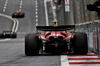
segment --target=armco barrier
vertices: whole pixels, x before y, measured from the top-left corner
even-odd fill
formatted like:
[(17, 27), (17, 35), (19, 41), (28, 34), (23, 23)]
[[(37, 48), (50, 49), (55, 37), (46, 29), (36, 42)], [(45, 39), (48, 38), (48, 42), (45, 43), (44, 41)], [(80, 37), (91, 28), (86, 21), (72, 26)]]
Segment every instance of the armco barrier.
[(94, 52), (98, 54), (100, 53), (100, 23), (98, 22), (89, 22), (87, 23), (76, 25), (76, 32), (85, 32), (87, 34), (88, 38), (88, 44), (89, 50)]
[(99, 45), (99, 54), (100, 52), (100, 22), (98, 22), (98, 39), (99, 43), (98, 41)]
[(81, 33), (83, 30), (83, 25), (78, 26), (81, 28), (79, 29)]
[(99, 47), (98, 34), (98, 22), (94, 22), (94, 27), (93, 31), (94, 35), (94, 52), (99, 53)]
[(93, 39), (94, 41), (93, 36), (93, 27), (94, 23), (89, 23), (89, 41), (88, 39), (89, 46), (89, 50), (94, 51), (94, 42)]
[(75, 31), (78, 32), (79, 32), (79, 25), (76, 25), (75, 27)]

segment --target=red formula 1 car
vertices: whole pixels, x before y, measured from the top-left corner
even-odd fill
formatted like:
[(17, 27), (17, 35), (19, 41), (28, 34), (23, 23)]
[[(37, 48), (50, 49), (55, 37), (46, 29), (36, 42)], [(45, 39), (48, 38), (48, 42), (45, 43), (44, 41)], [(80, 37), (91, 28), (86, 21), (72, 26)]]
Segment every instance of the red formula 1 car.
[(18, 12), (14, 12), (12, 15), (12, 18), (22, 18), (26, 15), (25, 14), (24, 12), (16, 11)]
[[(65, 53), (69, 52), (67, 53), (82, 54), (87, 54), (88, 50), (87, 37), (87, 35), (85, 33), (81, 32), (76, 32), (75, 34), (75, 31), (71, 31), (71, 30), (76, 28), (75, 27), (74, 25), (68, 25), (66, 26), (37, 26), (36, 29), (37, 27), (37, 32), (33, 34), (27, 34), (25, 37), (25, 54), (26, 56), (37, 55), (40, 53), (49, 53), (47, 54), (51, 53), (50, 54), (54, 53), (52, 54), (57, 53)], [(68, 33), (69, 31), (69, 35)], [(43, 31), (45, 32), (42, 32)]]

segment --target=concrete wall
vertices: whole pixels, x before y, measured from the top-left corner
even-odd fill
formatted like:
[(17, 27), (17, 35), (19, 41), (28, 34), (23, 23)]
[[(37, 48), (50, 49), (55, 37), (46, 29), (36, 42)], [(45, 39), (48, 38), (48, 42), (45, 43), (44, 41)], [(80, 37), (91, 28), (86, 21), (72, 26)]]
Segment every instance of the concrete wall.
[(65, 24), (69, 25), (82, 23), (90, 21), (95, 20), (97, 19), (97, 15), (96, 12), (92, 12), (88, 11), (86, 5), (88, 4), (92, 4), (97, 0), (69, 0), (70, 2), (69, 6), (70, 4), (70, 12), (65, 12), (65, 8), (64, 5), (65, 7), (64, 1), (65, 0), (63, 0), (62, 4), (57, 7), (57, 16), (59, 21), (59, 25), (64, 25), (62, 24), (66, 25)]

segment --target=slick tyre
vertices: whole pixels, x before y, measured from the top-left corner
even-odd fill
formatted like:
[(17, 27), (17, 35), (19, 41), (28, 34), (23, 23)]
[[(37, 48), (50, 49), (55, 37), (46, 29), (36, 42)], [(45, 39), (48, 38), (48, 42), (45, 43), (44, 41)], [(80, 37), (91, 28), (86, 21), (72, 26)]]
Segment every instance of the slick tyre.
[(14, 32), (11, 33), (11, 38), (17, 38), (17, 34)]
[(13, 13), (12, 18), (15, 18), (15, 15)]
[(35, 54), (35, 56), (39, 54), (39, 39), (37, 35), (35, 34), (29, 34), (25, 36), (25, 55), (28, 56), (34, 56)]
[(0, 39), (4, 38), (3, 37), (3, 34), (1, 32), (0, 34)]
[(87, 35), (85, 33), (77, 32), (76, 32), (74, 36), (74, 43), (73, 41), (74, 45), (73, 43), (74, 47), (74, 53), (77, 54), (87, 54), (88, 50), (88, 48)]
[(26, 13), (22, 13), (21, 17), (24, 18), (25, 14)]
[(25, 15), (25, 13), (23, 13), (23, 18)]

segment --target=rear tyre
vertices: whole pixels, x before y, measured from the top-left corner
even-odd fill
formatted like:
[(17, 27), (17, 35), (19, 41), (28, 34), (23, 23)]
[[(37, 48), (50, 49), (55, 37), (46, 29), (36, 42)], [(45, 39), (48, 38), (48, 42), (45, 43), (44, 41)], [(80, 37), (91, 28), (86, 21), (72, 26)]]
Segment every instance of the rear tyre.
[(28, 56), (38, 55), (39, 53), (39, 39), (37, 35), (35, 34), (29, 34), (25, 36), (25, 55)]
[(17, 35), (14, 31), (11, 35), (11, 38), (17, 38)]
[(22, 13), (22, 17), (26, 16), (25, 15), (25, 13)]
[(13, 13), (12, 18), (15, 18), (15, 15)]
[(3, 37), (3, 34), (1, 32), (0, 34), (0, 39), (4, 38)]
[(74, 53), (77, 54), (87, 54), (88, 50), (88, 48), (87, 35), (85, 33), (77, 32), (76, 32), (74, 36), (74, 43), (73, 41), (74, 45), (73, 43), (74, 47)]

